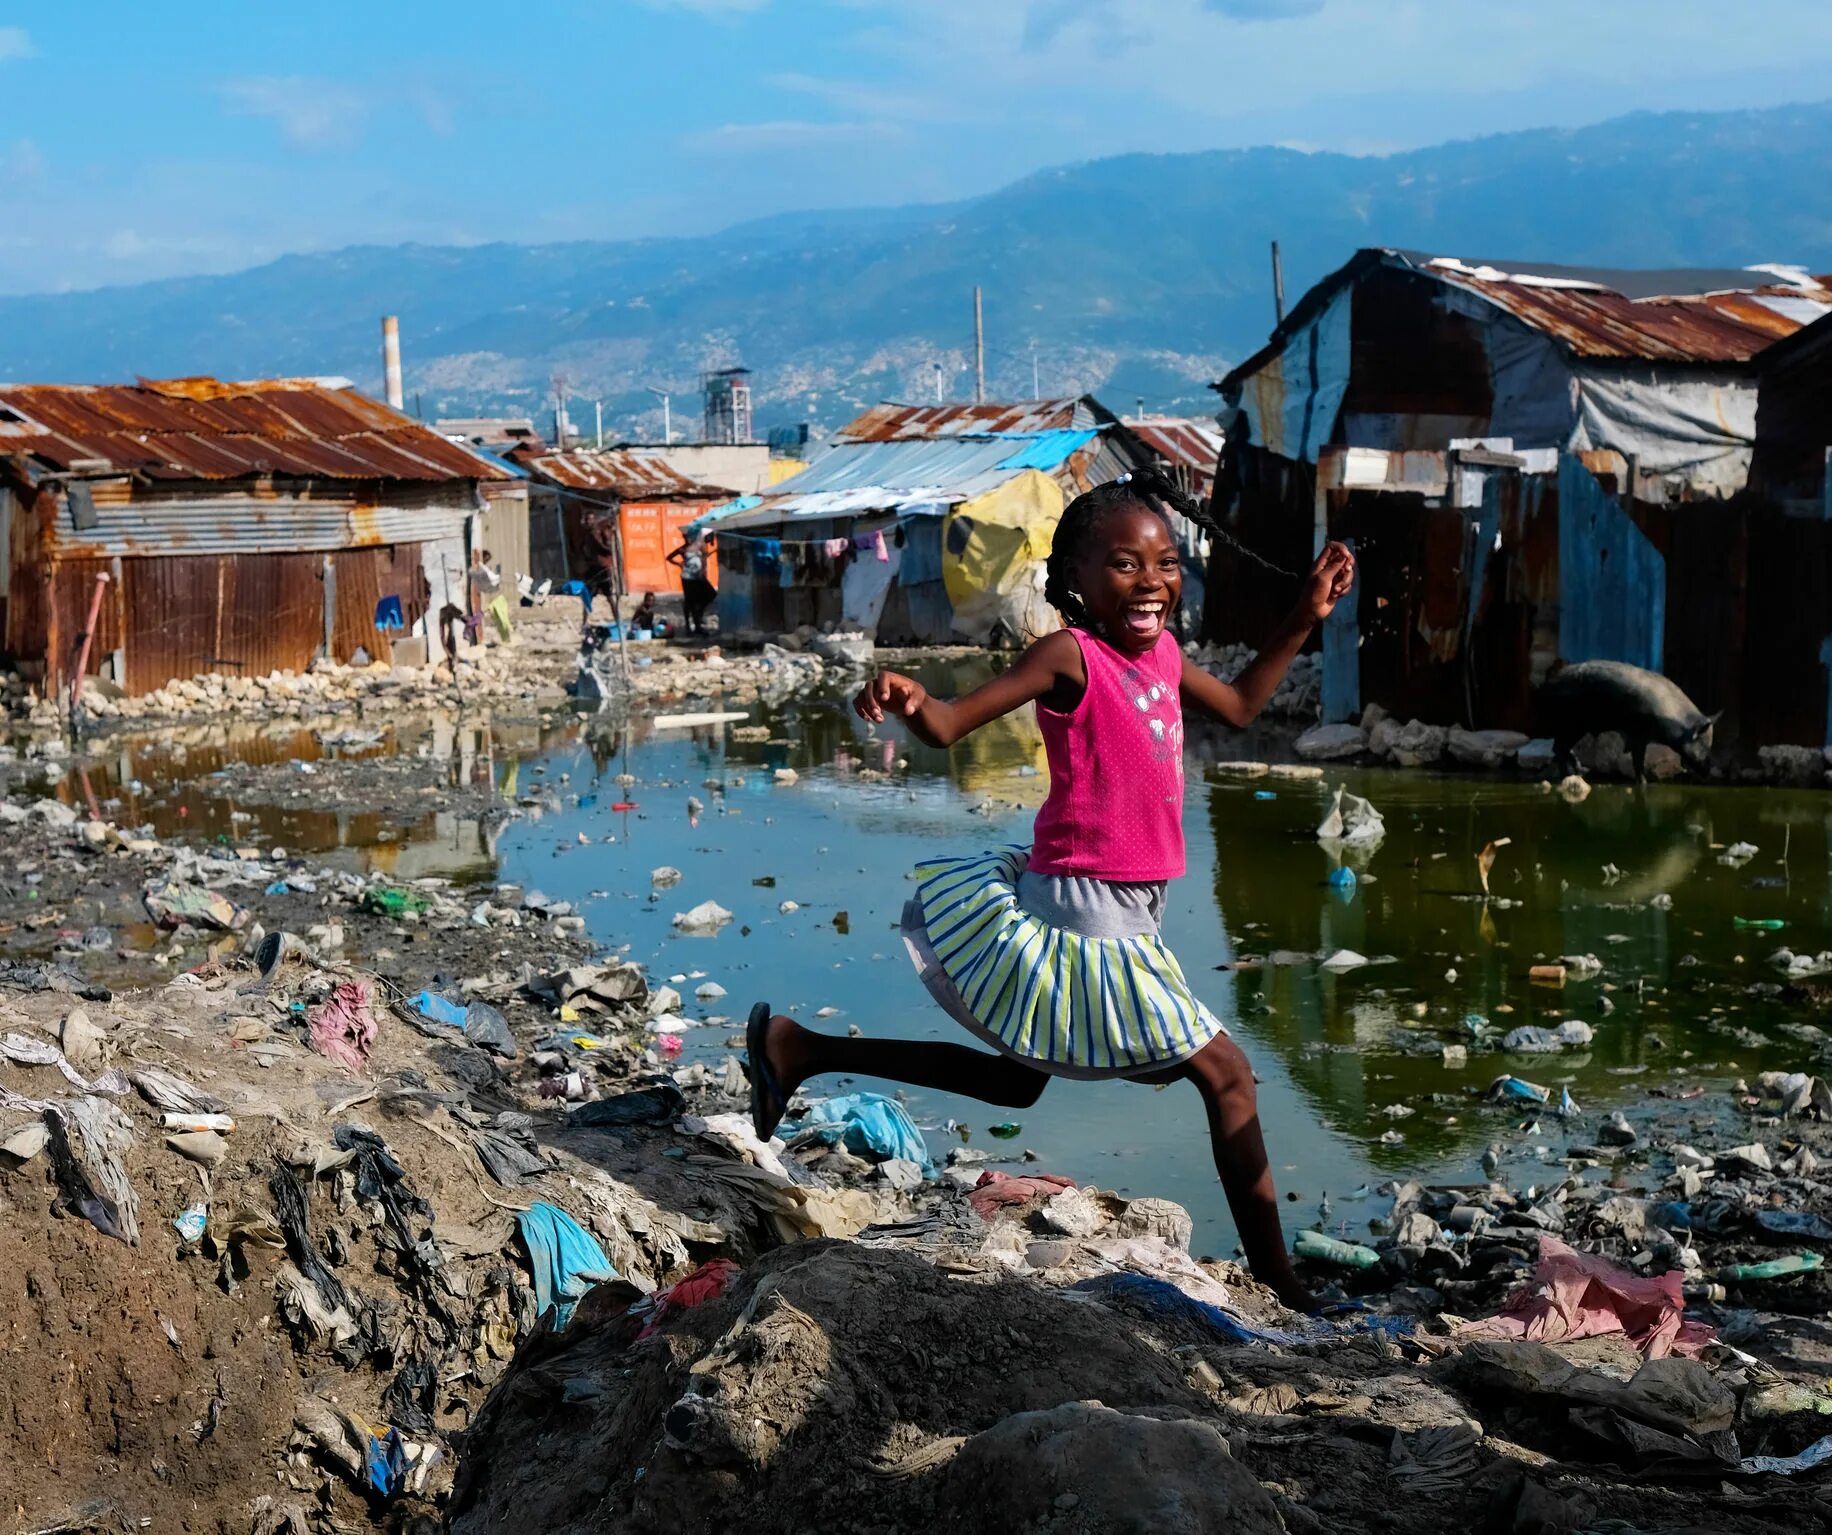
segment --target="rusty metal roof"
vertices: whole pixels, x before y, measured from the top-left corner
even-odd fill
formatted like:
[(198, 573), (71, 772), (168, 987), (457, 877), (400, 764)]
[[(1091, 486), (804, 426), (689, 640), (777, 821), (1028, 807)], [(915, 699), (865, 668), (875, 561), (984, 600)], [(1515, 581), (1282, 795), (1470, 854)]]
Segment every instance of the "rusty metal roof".
[(205, 377), (121, 385), (0, 385), (0, 456), (14, 456), (55, 472), (102, 476), (130, 473), (154, 480), (223, 480), (261, 476), (366, 480), (435, 481), (499, 479), (503, 472), (421, 424), (343, 383), (299, 378), (230, 383)]
[(1217, 423), (1205, 418), (1152, 417), (1128, 420), (1125, 424), (1132, 434), (1151, 452), (1168, 463), (1185, 466), (1204, 477), (1215, 474), (1223, 443), (1223, 434)]
[(1531, 326), (1557, 338), (1577, 356), (1686, 363), (1746, 362), (1771, 344), (1832, 310), (1832, 292), (1812, 278), (1800, 283), (1777, 283), (1770, 274), (1744, 273), (1740, 285), (1699, 293), (1652, 294), (1634, 299), (1602, 282), (1524, 274), (1442, 258), (1429, 258), (1422, 270), (1485, 298)]
[(1728, 270), (1618, 271), (1511, 262), (1479, 262), (1409, 251), (1370, 247), (1306, 292), (1262, 349), (1214, 386), (1224, 391), (1263, 368), (1341, 290), (1378, 266), (1410, 270), (1477, 296), (1560, 343), (1575, 357), (1699, 366), (1746, 364), (1769, 346), (1832, 311), (1832, 279), (1766, 267)]
[(579, 448), (544, 453), (517, 451), (511, 455), (514, 461), (525, 466), (536, 482), (545, 482), (572, 489), (601, 491), (625, 500), (683, 499), (728, 500), (737, 493), (730, 489), (708, 485), (690, 478), (668, 462), (665, 448), (621, 447), (606, 449)]
[(891, 441), (1006, 433), (1034, 433), (1075, 428), (1090, 428), (1111, 424), (1116, 418), (1089, 395), (1074, 397), (1016, 402), (915, 406), (886, 402), (869, 409), (835, 433), (833, 442)]

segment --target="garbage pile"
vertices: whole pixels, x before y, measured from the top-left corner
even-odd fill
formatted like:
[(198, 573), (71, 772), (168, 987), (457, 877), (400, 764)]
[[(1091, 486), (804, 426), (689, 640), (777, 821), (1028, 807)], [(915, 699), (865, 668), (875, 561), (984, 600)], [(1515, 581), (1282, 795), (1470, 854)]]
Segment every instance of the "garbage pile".
[[(1831, 1508), (1816, 1474), (1832, 1457), (1825, 1356), (1765, 1361), (1686, 1319), (1678, 1277), (1648, 1278), (1530, 1231), (1508, 1310), (1486, 1322), (1349, 1305), (1317, 1319), (1287, 1313), (1236, 1266), (1189, 1256), (1189, 1216), (1169, 1201), (1124, 1199), (1042, 1173), (954, 1167), (918, 1218), (863, 1228), (854, 1243), (786, 1246), (746, 1266), (697, 1272), (659, 1305), (608, 1285), (588, 1291), (569, 1327), (541, 1329), (485, 1404), (465, 1441), (450, 1513), (458, 1535), (508, 1526), (637, 1532), (742, 1527), (762, 1534), (867, 1525), (892, 1535), (953, 1529), (1227, 1530), (1716, 1529), (1818, 1528)], [(1424, 1237), (1419, 1199), (1407, 1191), (1395, 1208), (1409, 1238)]]

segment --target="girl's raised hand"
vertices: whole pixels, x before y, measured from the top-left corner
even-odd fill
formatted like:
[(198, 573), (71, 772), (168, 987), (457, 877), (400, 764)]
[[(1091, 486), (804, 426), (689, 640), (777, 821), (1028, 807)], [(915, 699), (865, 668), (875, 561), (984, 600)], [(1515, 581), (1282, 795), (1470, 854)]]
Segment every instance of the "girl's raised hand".
[(872, 723), (882, 722), (888, 714), (906, 717), (914, 715), (928, 699), (924, 686), (912, 678), (890, 671), (881, 671), (866, 684), (855, 697), (853, 707), (860, 717)]
[(1355, 572), (1354, 556), (1344, 543), (1332, 540), (1326, 544), (1307, 574), (1299, 599), (1299, 607), (1311, 622), (1319, 622), (1328, 617), (1336, 604), (1352, 588)]

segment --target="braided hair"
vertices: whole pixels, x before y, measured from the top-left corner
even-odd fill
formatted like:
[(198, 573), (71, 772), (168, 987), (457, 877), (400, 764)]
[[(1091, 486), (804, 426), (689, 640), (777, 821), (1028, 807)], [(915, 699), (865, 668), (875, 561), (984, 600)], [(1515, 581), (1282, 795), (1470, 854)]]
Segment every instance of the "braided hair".
[(1080, 597), (1072, 588), (1073, 573), (1100, 522), (1119, 509), (1141, 508), (1159, 517), (1174, 534), (1171, 511), (1185, 517), (1214, 538), (1233, 543), (1206, 507), (1157, 470), (1134, 471), (1076, 497), (1063, 511), (1046, 564), (1045, 600), (1061, 614), (1067, 626), (1090, 629), (1091, 620)]

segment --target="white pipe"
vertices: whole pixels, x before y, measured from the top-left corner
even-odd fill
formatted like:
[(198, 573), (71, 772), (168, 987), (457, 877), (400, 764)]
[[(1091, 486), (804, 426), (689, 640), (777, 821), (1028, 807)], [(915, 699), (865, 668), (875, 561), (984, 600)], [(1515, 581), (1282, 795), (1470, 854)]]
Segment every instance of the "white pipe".
[(383, 316), (382, 323), (385, 394), (388, 405), (398, 411), (404, 408), (403, 384), (398, 319), (394, 315)]

